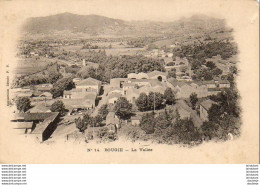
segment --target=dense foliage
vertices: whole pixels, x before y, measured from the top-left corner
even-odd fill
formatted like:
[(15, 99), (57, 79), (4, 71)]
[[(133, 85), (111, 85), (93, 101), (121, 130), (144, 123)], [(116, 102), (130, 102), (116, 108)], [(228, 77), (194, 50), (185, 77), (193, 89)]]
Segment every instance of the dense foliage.
[[(157, 109), (155, 110), (163, 108), (165, 105), (165, 96), (162, 94), (158, 92), (149, 92), (148, 97), (145, 93), (141, 93), (137, 99), (136, 99), (135, 103), (138, 108), (138, 110), (143, 111), (147, 111)], [(169, 96), (167, 98), (169, 103), (170, 100), (172, 104), (175, 100), (173, 99), (174, 97), (169, 94)]]
[(114, 108), (115, 112), (116, 115), (121, 119), (128, 119), (132, 112), (132, 104), (124, 97), (120, 97), (116, 103)]
[(107, 115), (108, 115), (109, 111), (108, 110), (108, 106), (109, 105), (105, 104), (101, 106), (98, 112), (98, 113), (101, 117), (104, 121), (105, 120)]
[(196, 105), (197, 101), (198, 103), (198, 98), (196, 93), (192, 93), (189, 98), (191, 104), (193, 109), (195, 109)]
[(195, 127), (192, 121), (187, 119), (181, 119), (177, 118), (177, 115), (169, 112), (165, 110), (165, 111), (160, 113), (157, 116), (153, 113), (147, 113), (143, 115), (141, 120), (140, 123), (140, 128), (145, 131), (146, 134), (152, 134), (154, 139), (159, 142), (162, 143), (175, 144), (173, 143), (184, 144), (191, 144), (200, 143), (202, 140), (202, 134), (199, 130), (199, 129)]
[(75, 122), (76, 126), (79, 130), (79, 131), (84, 133), (85, 130), (89, 127), (97, 127), (101, 126), (103, 120), (101, 116), (99, 115), (98, 115), (94, 117), (93, 117), (88, 114), (84, 114), (83, 118), (79, 118), (81, 117), (75, 119)]
[(77, 76), (84, 78), (91, 77), (108, 83), (111, 78), (123, 78), (127, 77), (127, 74), (131, 73), (148, 72), (155, 71), (153, 70), (165, 71), (162, 62), (152, 59), (142, 56), (144, 55), (129, 56), (131, 55), (117, 56), (107, 56), (105, 52), (100, 50), (99, 52), (91, 51), (89, 53), (86, 57), (86, 61), (99, 64), (99, 66), (97, 69), (93, 68), (83, 68), (78, 72)]
[(208, 112), (208, 115), (209, 121), (203, 123), (202, 128), (202, 130), (207, 138), (210, 139), (214, 138), (221, 139), (227, 139), (229, 133), (233, 134), (234, 135), (238, 135), (239, 133), (240, 124), (241, 124), (239, 120), (240, 111), (238, 103), (238, 99), (239, 97), (236, 91), (231, 89), (226, 89), (217, 95), (209, 97), (214, 101), (216, 102), (216, 103), (212, 105)]
[(15, 87), (21, 87), (35, 85), (47, 83), (51, 83), (54, 84), (57, 80), (62, 78), (62, 74), (58, 71), (58, 65), (56, 63), (47, 65), (46, 66), (43, 70), (35, 72), (35, 73), (28, 75), (20, 77), (14, 79), (14, 81), (12, 85)]
[(25, 97), (19, 97), (16, 101), (16, 106), (19, 111), (24, 112), (25, 112), (30, 109), (31, 105), (31, 102), (29, 98)]
[(66, 111), (64, 103), (60, 100), (56, 101), (51, 105), (51, 111), (54, 112), (58, 112), (61, 114), (59, 115), (64, 115), (65, 111)]
[(72, 78), (70, 77), (66, 78), (59, 79), (55, 84), (54, 84), (52, 89), (50, 91), (52, 94), (54, 98), (61, 96), (63, 96), (64, 89), (65, 90), (70, 90), (75, 87), (75, 85)]
[(164, 97), (167, 105), (168, 104), (171, 105), (176, 103), (176, 100), (175, 95), (171, 88), (167, 88), (164, 93)]

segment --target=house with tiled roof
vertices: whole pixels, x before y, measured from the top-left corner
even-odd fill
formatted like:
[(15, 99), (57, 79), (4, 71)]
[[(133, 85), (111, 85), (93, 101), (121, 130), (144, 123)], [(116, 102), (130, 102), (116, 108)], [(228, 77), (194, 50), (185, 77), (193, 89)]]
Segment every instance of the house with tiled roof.
[(122, 97), (122, 94), (118, 93), (112, 93), (108, 95), (108, 103), (111, 104), (115, 104), (120, 97)]
[(208, 96), (215, 95), (216, 95), (221, 92), (221, 88), (216, 88), (218, 87), (214, 88), (208, 88)]
[(50, 92), (50, 91), (53, 87), (53, 85), (51, 84), (40, 84), (35, 86), (37, 92), (39, 93)]
[(51, 112), (50, 107), (47, 107), (44, 102), (40, 103), (37, 104), (33, 107), (26, 112), (30, 113), (42, 113)]
[(167, 73), (163, 72), (161, 72), (156, 70), (148, 73), (147, 74), (150, 80), (151, 79), (156, 79), (160, 81), (166, 81), (167, 77)]
[(41, 94), (40, 93), (39, 97), (44, 99), (47, 100), (51, 100), (53, 97), (51, 93), (49, 92), (45, 92)]
[(213, 101), (209, 99), (208, 100), (204, 100), (204, 101), (200, 103), (200, 117), (202, 120), (203, 121), (208, 121), (208, 112), (212, 105), (216, 103), (216, 102)]
[(211, 81), (203, 81), (204, 84), (209, 88), (216, 88), (217, 86), (214, 80), (209, 80)]
[(20, 132), (18, 133), (27, 134), (31, 136), (34, 136), (42, 142), (46, 140), (50, 137), (57, 127), (57, 124), (59, 120), (59, 115), (61, 115), (57, 112), (49, 112), (47, 113), (23, 113), (15, 114), (12, 120), (11, 119), (13, 129), (15, 130), (19, 130)]
[[(140, 89), (132, 88), (133, 89), (128, 89), (124, 95), (124, 96), (129, 102), (134, 104), (136, 99), (139, 97), (140, 93)], [(145, 86), (144, 88), (146, 88)]]
[(108, 95), (114, 93), (119, 93), (123, 95), (123, 89), (122, 88), (114, 87), (110, 87), (109, 90)]
[(149, 77), (146, 73), (140, 72), (142, 73), (129, 73), (127, 76), (127, 78), (132, 79), (148, 79)]
[(76, 89), (84, 89), (84, 90), (93, 92), (93, 90), (97, 92), (97, 94), (99, 94), (101, 87), (101, 81), (97, 80), (93, 78), (90, 77), (81, 81), (76, 84)]
[(230, 88), (230, 82), (227, 80), (220, 80), (215, 83), (217, 83), (219, 88)]
[(96, 99), (94, 99), (94, 95), (93, 97), (86, 97), (82, 99), (64, 99), (63, 101), (65, 105), (66, 109), (70, 110), (75, 109), (85, 109), (85, 110), (89, 109), (93, 109), (95, 106)]
[(115, 87), (119, 88), (123, 88), (123, 86), (124, 82), (128, 81), (128, 78), (114, 78), (110, 79), (110, 87), (116, 88)]
[(118, 128), (120, 127), (120, 121), (118, 117), (116, 116), (115, 112), (111, 111), (111, 113), (110, 111), (106, 117), (106, 126), (109, 130), (109, 132), (114, 132), (116, 133)]
[(189, 98), (192, 93), (196, 93), (198, 97), (198, 98), (207, 97), (208, 95), (208, 90), (207, 85), (206, 85), (201, 81), (190, 81), (192, 82), (178, 81), (170, 78), (169, 83), (171, 83), (174, 88), (174, 90), (176, 93), (176, 97), (179, 98)]

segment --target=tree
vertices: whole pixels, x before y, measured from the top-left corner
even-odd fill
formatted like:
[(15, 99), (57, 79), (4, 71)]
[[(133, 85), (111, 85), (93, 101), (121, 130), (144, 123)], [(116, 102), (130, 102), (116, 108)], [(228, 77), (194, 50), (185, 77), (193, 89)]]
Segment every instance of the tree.
[(80, 117), (76, 119), (75, 120), (76, 127), (80, 130), (78, 131), (85, 133), (83, 132), (87, 129), (88, 125), (92, 125), (93, 127), (93, 119), (90, 115), (86, 114), (85, 114), (82, 119)]
[(169, 114), (166, 110), (165, 108), (165, 111), (161, 113), (160, 112), (157, 118), (156, 116), (156, 120), (155, 129), (156, 133), (157, 133), (161, 134), (163, 130), (170, 126), (172, 123), (173, 118), (172, 114)]
[(58, 97), (63, 96), (64, 89), (62, 88), (60, 88), (56, 86), (54, 86), (50, 91), (50, 92), (53, 96), (53, 98), (57, 98)]
[(132, 104), (130, 103), (129, 102), (125, 97), (120, 97), (116, 103), (115, 106), (115, 114), (121, 119), (125, 119), (129, 118), (130, 115), (132, 110)]
[[(93, 117), (93, 121), (92, 122), (94, 125), (94, 127), (101, 126), (102, 124), (103, 119), (101, 115), (96, 115), (98, 116)], [(93, 125), (92, 124), (92, 126), (93, 126)]]
[(154, 133), (155, 129), (156, 119), (155, 121), (154, 113), (147, 113), (143, 115), (140, 121), (140, 128), (145, 131), (146, 134), (150, 134)]
[(212, 73), (214, 76), (218, 76), (222, 74), (224, 72), (222, 70), (218, 68), (214, 68), (212, 71)]
[(220, 105), (216, 104), (212, 104), (208, 111), (208, 117), (209, 121), (215, 122), (219, 122), (220, 119), (222, 114), (223, 114), (223, 111)]
[(171, 105), (176, 103), (175, 95), (172, 90), (171, 88), (167, 88), (164, 93), (164, 99), (166, 100), (166, 104), (167, 104)]
[(62, 77), (61, 73), (57, 72), (50, 72), (48, 78), (48, 82), (52, 84), (56, 83), (58, 79), (62, 78)]
[(148, 108), (151, 110), (155, 109), (153, 108), (157, 109), (161, 108), (163, 105), (163, 101), (164, 99), (162, 94), (157, 92), (156, 93), (152, 92), (149, 92), (148, 99)]
[(216, 66), (214, 62), (210, 61), (209, 60), (206, 64), (207, 67), (211, 69), (209, 70), (214, 70), (212, 69), (216, 68)]
[(64, 89), (65, 90), (70, 90), (75, 87), (75, 85), (72, 78), (70, 77), (66, 78), (59, 79), (56, 83), (55, 83), (53, 88), (50, 91), (54, 98), (61, 96), (63, 96)]
[(75, 120), (76, 127), (80, 130), (79, 131), (84, 133), (84, 132), (87, 128), (87, 126), (80, 117), (76, 119)]
[(191, 103), (193, 109), (195, 109), (196, 104), (198, 101), (197, 94), (196, 93), (192, 93), (189, 98), (190, 99), (190, 103)]
[(101, 116), (103, 120), (105, 120), (107, 115), (108, 115), (109, 111), (108, 110), (108, 106), (109, 105), (105, 104), (101, 106), (98, 112), (100, 116)]
[(51, 105), (51, 111), (54, 112), (59, 112), (62, 116), (64, 114), (66, 110), (65, 107), (64, 103), (60, 100), (56, 101)]
[(135, 103), (139, 110), (141, 111), (145, 111), (149, 108), (147, 107), (148, 105), (148, 98), (146, 94), (145, 93), (141, 93), (137, 99), (136, 99)]
[(29, 98), (25, 97), (19, 97), (16, 101), (16, 105), (17, 109), (21, 112), (26, 112), (31, 106), (31, 102)]
[(173, 134), (175, 138), (175, 142), (180, 143), (187, 144), (191, 144), (192, 141), (200, 141), (201, 139), (201, 135), (197, 128), (195, 127), (193, 122), (190, 120), (186, 119), (184, 120), (179, 120), (175, 125), (174, 123), (173, 130)]

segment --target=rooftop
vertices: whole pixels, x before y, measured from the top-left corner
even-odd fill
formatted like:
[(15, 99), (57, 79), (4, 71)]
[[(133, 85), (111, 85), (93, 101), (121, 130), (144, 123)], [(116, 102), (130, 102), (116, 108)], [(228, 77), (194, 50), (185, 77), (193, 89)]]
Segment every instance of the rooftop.
[(101, 82), (100, 81), (90, 77), (88, 78), (83, 80), (77, 83), (77, 86), (81, 86), (94, 85), (99, 85)]
[(119, 93), (111, 93), (110, 95), (109, 93), (108, 99), (117, 98), (121, 97), (122, 95)]
[(161, 72), (156, 70), (148, 73), (146, 74), (150, 77), (151, 77), (155, 76), (160, 75), (166, 76), (166, 73), (165, 72)]
[(213, 104), (217, 103), (209, 99), (207, 100), (206, 100), (200, 103), (202, 104), (199, 104), (207, 110), (209, 110), (212, 105)]
[(50, 108), (45, 106), (44, 103), (40, 103), (36, 105), (32, 108), (27, 111), (29, 113), (41, 113), (48, 112), (49, 111), (50, 113)]

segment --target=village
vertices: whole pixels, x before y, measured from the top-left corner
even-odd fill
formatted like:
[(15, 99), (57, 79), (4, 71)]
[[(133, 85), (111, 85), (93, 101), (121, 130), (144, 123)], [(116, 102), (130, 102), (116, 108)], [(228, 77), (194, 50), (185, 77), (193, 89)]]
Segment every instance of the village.
[[(239, 136), (241, 123), (240, 118), (239, 98), (235, 81), (238, 71), (236, 67), (237, 61), (237, 47), (232, 35), (232, 29), (225, 26), (223, 20), (196, 16), (171, 23), (159, 23), (139, 24), (131, 23), (119, 25), (118, 20), (97, 16), (86, 16), (85, 18), (101, 21), (98, 27), (91, 27), (84, 31), (73, 28), (64, 21), (64, 25), (77, 34), (69, 34), (61, 32), (54, 36), (48, 29), (42, 35), (38, 35), (33, 23), (28, 25), (27, 34), (19, 41), (17, 55), (19, 59), (15, 69), (12, 84), (9, 90), (9, 106), (13, 115), (12, 124), (13, 130), (23, 137), (34, 138), (41, 143), (70, 142), (112, 142), (118, 140), (125, 140), (133, 142), (152, 142), (161, 144), (175, 144), (194, 145), (211, 140), (227, 140)], [(64, 13), (58, 16), (65, 20), (69, 18), (78, 20), (75, 14)], [(102, 25), (107, 26), (108, 22), (113, 31), (104, 31)], [(124, 32), (120, 33), (115, 30), (123, 28)], [(52, 21), (52, 17), (48, 17), (45, 21)], [(88, 26), (82, 21), (82, 28)], [(192, 25), (192, 21), (198, 22)], [(111, 37), (110, 33), (116, 34)]]
[[(24, 113), (16, 113), (13, 122), (15, 122), (14, 128), (18, 133), (36, 136), (41, 143), (49, 139), (54, 140), (57, 134), (60, 139), (61, 135), (66, 141), (78, 129), (74, 119), (83, 118), (84, 114), (88, 114), (93, 117), (97, 116), (102, 108), (106, 107), (107, 111), (105, 117), (101, 118), (101, 123), (96, 125), (95, 131), (97, 136), (98, 129), (105, 127), (108, 128), (108, 132), (115, 133), (127, 128), (122, 129), (122, 127), (139, 127), (143, 115), (148, 112), (153, 112), (158, 114), (164, 110), (174, 110), (174, 113), (178, 112), (180, 119), (191, 119), (194, 123), (195, 127), (200, 128), (205, 121), (208, 121), (208, 111), (215, 102), (208, 98), (213, 95), (216, 95), (225, 89), (230, 88), (230, 82), (227, 80), (216, 79), (208, 81), (191, 80), (192, 71), (187, 59), (183, 59), (177, 58), (177, 61), (170, 60), (172, 57), (167, 57), (164, 63), (165, 72), (158, 71), (154, 71), (147, 73), (131, 73), (127, 74), (127, 78), (112, 78), (109, 83), (104, 83), (96, 79), (89, 77), (85, 79), (77, 78), (73, 78), (72, 81), (76, 86), (69, 90), (64, 90), (62, 97), (53, 98), (51, 91), (53, 84), (41, 84), (34, 86), (11, 89), (15, 101), (20, 98), (28, 98), (31, 103), (31, 107)], [(120, 119), (115, 112), (114, 108), (118, 101), (122, 101), (122, 99), (126, 100), (128, 104), (131, 104), (130, 116), (126, 119)], [(149, 96), (149, 93), (154, 93), (153, 107), (146, 111), (141, 111), (141, 107), (136, 104), (141, 95)], [(166, 102), (167, 96), (155, 105), (155, 102), (158, 95), (164, 96), (167, 90), (174, 96), (171, 103), (168, 106)], [(64, 106), (65, 113), (52, 112), (51, 107), (56, 101), (61, 101)], [(169, 77), (167, 73), (173, 69), (176, 71), (176, 78)], [(193, 95), (195, 99), (195, 105), (191, 104), (190, 100)], [(85, 59), (82, 59), (82, 66), (86, 65)], [(91, 132), (91, 125), (88, 125), (89, 129), (85, 128)], [(95, 135), (92, 133), (91, 138)]]

